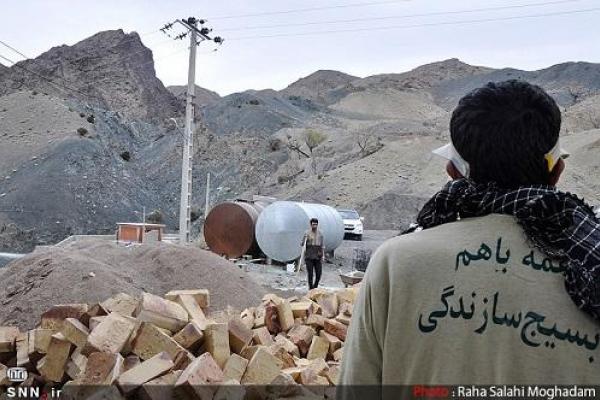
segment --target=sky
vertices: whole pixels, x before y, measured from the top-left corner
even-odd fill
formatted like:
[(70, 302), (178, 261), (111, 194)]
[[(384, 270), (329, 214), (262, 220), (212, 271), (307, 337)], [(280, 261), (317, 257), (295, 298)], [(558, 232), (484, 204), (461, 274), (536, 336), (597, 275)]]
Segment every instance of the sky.
[[(190, 16), (207, 19), (206, 26), (213, 29), (212, 35), (225, 37), (225, 43), (219, 47), (210, 41), (198, 46), (196, 76), (196, 84), (224, 95), (249, 89), (281, 89), (300, 78), (321, 69), (332, 69), (362, 77), (375, 74), (404, 72), (420, 65), (450, 58), (458, 58), (466, 63), (499, 68), (508, 67), (533, 70), (568, 61), (600, 62), (600, 48), (597, 44), (599, 30), (600, 0), (301, 0), (222, 0), (218, 1), (196, 0), (161, 1), (127, 0), (80, 1), (70, 0), (0, 0), (0, 39), (30, 57), (35, 57), (54, 46), (65, 44), (71, 45), (100, 31), (115, 29), (138, 32), (144, 44), (153, 50), (157, 75), (165, 85), (184, 85), (187, 81), (188, 41), (173, 41), (158, 30), (167, 22)], [(0, 45), (0, 54), (15, 61), (22, 60), (21, 56)]]

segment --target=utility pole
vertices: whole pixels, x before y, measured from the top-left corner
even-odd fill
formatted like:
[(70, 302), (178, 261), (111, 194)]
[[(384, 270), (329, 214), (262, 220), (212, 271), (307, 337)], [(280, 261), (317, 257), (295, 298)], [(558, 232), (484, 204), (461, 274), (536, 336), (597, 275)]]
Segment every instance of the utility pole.
[(207, 173), (206, 184), (206, 192), (205, 203), (204, 220), (206, 221), (209, 212), (210, 206), (210, 178), (211, 180), (210, 172)]
[(193, 145), (194, 113), (195, 81), (196, 47), (197, 35), (196, 31), (197, 21), (193, 18), (189, 18), (188, 22), (191, 26), (189, 62), (188, 77), (188, 84), (186, 100), (186, 115), (184, 132), (181, 189), (180, 214), (179, 228), (180, 238), (180, 242), (184, 243), (189, 241), (191, 224), (191, 208), (192, 186), (192, 167)]
[[(202, 42), (206, 40), (213, 41), (219, 45), (223, 43), (223, 39), (219, 36), (212, 38), (208, 36), (212, 29), (204, 27), (205, 20), (191, 17), (175, 21), (185, 28), (186, 31), (174, 37), (176, 39), (182, 40), (185, 36), (190, 35), (190, 45), (187, 94), (186, 99), (186, 110), (183, 148), (181, 190), (179, 224), (180, 243), (184, 243), (189, 242), (191, 227), (192, 178), (194, 120), (195, 114), (194, 110), (195, 86), (196, 48)], [(174, 23), (168, 23), (160, 29), (164, 33), (171, 37), (167, 31), (173, 28)], [(197, 29), (200, 23), (201, 28)]]

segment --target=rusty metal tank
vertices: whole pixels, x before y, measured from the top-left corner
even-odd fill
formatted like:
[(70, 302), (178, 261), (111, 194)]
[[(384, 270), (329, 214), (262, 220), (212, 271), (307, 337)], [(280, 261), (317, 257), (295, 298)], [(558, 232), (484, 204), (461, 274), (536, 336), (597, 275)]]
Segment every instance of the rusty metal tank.
[(214, 207), (209, 213), (204, 224), (204, 234), (205, 240), (211, 251), (217, 254), (226, 256), (229, 258), (237, 258), (246, 254), (258, 255), (260, 251), (255, 238), (255, 225), (259, 215), (265, 206), (265, 203), (257, 202), (232, 201), (222, 203)]

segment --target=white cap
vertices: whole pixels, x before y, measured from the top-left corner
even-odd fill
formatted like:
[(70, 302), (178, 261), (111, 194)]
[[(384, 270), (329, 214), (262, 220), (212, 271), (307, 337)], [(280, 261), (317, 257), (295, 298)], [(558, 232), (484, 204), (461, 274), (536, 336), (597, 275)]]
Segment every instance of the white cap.
[[(442, 157), (447, 160), (451, 161), (458, 171), (465, 177), (469, 177), (470, 169), (469, 163), (461, 156), (454, 146), (452, 142), (451, 142), (443, 146), (432, 151), (433, 153)], [(554, 167), (559, 159), (565, 159), (569, 157), (570, 153), (563, 149), (560, 145), (560, 138), (554, 147), (544, 156), (547, 162), (549, 171), (553, 171)]]
[(465, 177), (469, 177), (470, 169), (469, 163), (465, 160), (462, 157), (451, 142), (441, 147), (434, 150), (433, 149), (433, 153), (442, 157), (447, 160), (451, 161), (458, 171)]
[(546, 152), (545, 158), (547, 162), (549, 172), (550, 170), (551, 172), (559, 159), (565, 159), (569, 157), (570, 153), (568, 152), (560, 146), (560, 138), (554, 147), (547, 153)]

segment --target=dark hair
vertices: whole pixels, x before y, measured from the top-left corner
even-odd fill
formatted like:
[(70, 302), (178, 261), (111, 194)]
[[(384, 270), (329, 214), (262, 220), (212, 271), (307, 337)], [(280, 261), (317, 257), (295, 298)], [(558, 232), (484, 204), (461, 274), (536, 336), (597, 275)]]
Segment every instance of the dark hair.
[(522, 81), (510, 80), (505, 82), (489, 83), (481, 88), (474, 90), (462, 98), (453, 113), (450, 124), (450, 131), (453, 144), (462, 157), (470, 164), (470, 177), (475, 183), (482, 184), (496, 182), (499, 186), (508, 188), (536, 184), (549, 184), (550, 175), (544, 155), (552, 149), (558, 140), (561, 122), (560, 110), (553, 99), (541, 87)]
[(310, 224), (315, 223), (319, 224), (317, 223), (319, 222), (317, 218), (311, 218), (310, 220)]

